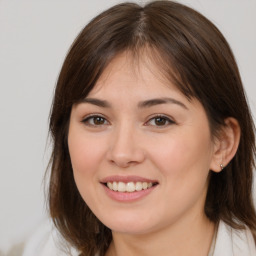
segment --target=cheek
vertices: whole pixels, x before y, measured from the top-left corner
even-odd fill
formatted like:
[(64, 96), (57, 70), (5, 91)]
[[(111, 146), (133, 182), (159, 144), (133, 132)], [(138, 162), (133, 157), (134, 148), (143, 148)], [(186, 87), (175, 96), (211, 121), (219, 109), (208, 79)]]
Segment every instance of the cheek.
[(181, 215), (189, 209), (195, 206), (201, 211), (203, 208), (208, 185), (208, 181), (209, 167), (211, 155), (211, 144), (210, 144), (207, 136), (203, 138), (199, 141), (183, 134), (185, 136), (176, 136), (169, 139), (171, 140), (165, 140), (163, 149), (160, 144), (155, 144), (155, 147), (151, 151), (154, 164), (162, 174), (161, 182), (163, 190), (163, 204), (160, 208), (165, 209), (166, 215), (173, 219)]
[(89, 207), (92, 209), (97, 209), (98, 205), (102, 205), (94, 198), (96, 188), (98, 185), (98, 171), (100, 168), (100, 163), (102, 158), (104, 154), (103, 149), (100, 145), (102, 144), (102, 139), (100, 143), (100, 140), (91, 136), (85, 136), (84, 131), (80, 132), (79, 129), (70, 130), (68, 140), (69, 149), (73, 172), (76, 185), (81, 196)]
[(167, 177), (166, 181), (173, 184), (171, 186), (178, 187), (183, 185), (191, 188), (197, 186), (200, 181), (203, 184), (206, 180), (209, 172), (211, 159), (212, 155), (212, 145), (209, 134), (205, 132), (200, 134), (200, 135), (196, 133), (191, 135), (187, 133), (175, 134), (164, 141), (155, 142), (153, 147), (151, 149), (151, 158), (153, 159), (154, 163), (161, 171), (164, 177)]
[(103, 148), (99, 145), (103, 143), (94, 138), (91, 138), (87, 136), (82, 136), (77, 132), (73, 132), (71, 129), (69, 136), (68, 142), (70, 155), (73, 169), (75, 175), (77, 174), (76, 173), (80, 175), (91, 175), (94, 171), (96, 168), (96, 166), (100, 161), (103, 155)]

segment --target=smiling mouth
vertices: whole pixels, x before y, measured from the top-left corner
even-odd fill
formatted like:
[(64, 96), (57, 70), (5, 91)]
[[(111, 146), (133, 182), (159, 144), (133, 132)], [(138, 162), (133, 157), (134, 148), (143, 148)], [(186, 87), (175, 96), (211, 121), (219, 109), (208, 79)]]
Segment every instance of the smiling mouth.
[(117, 192), (124, 192), (128, 193), (137, 192), (151, 188), (154, 186), (158, 185), (158, 183), (156, 182), (138, 182), (140, 181), (134, 182), (128, 182), (114, 181), (112, 182), (102, 183), (111, 190)]

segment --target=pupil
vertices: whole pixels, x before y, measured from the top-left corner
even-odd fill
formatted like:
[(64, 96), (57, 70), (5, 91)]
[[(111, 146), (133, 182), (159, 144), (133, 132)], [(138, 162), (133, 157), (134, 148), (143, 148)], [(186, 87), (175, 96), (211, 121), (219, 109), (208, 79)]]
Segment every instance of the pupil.
[(102, 125), (104, 122), (103, 118), (99, 117), (95, 117), (94, 119), (94, 123), (98, 125)]
[(166, 120), (163, 118), (159, 117), (157, 118), (156, 119), (156, 124), (162, 126), (160, 125), (165, 125), (166, 124)]

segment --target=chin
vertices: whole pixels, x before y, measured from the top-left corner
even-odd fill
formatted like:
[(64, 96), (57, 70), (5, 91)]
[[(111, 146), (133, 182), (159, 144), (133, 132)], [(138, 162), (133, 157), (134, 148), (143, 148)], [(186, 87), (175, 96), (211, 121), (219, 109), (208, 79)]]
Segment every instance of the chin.
[(110, 229), (114, 232), (121, 233), (138, 235), (148, 233), (154, 230), (154, 226), (152, 220), (150, 221), (151, 218), (146, 218), (145, 220), (145, 214), (143, 218), (141, 217), (132, 215), (128, 216), (123, 214), (118, 216), (114, 214), (109, 214), (110, 217), (111, 215), (111, 219), (107, 218), (101, 218), (101, 222)]

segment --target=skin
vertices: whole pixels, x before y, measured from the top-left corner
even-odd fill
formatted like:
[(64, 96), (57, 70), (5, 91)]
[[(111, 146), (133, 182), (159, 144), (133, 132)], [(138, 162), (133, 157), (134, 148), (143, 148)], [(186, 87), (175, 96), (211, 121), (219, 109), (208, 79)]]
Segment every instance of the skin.
[[(134, 66), (134, 62), (128, 53), (123, 53), (111, 61), (84, 102), (74, 105), (71, 112), (68, 142), (75, 180), (79, 191), (84, 200), (96, 216), (108, 227), (112, 230), (113, 240), (106, 255), (175, 255), (183, 256), (187, 255), (206, 256), (210, 248), (214, 232), (214, 224), (209, 221), (204, 213), (204, 206), (208, 184), (209, 170), (220, 171), (220, 163), (226, 164), (232, 154), (227, 154), (227, 149), (233, 148), (231, 140), (235, 141), (232, 126), (226, 136), (222, 136), (224, 144), (217, 139), (213, 140), (205, 111), (200, 102), (194, 99), (189, 100), (172, 84), (163, 78), (156, 66), (146, 57)], [(130, 202), (121, 202), (114, 200), (107, 195), (101, 181), (112, 175), (126, 176), (134, 175), (149, 179), (155, 180), (159, 183), (149, 194), (141, 199)], [(153, 99), (167, 97), (173, 99), (164, 103), (146, 104), (140, 103)], [(96, 102), (88, 99), (102, 100), (107, 106), (101, 106)], [(235, 122), (228, 120), (233, 126)], [(94, 116), (100, 116), (97, 120)], [(160, 114), (161, 118), (157, 119)]]

